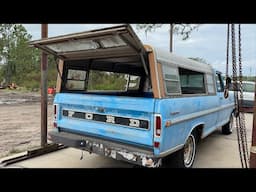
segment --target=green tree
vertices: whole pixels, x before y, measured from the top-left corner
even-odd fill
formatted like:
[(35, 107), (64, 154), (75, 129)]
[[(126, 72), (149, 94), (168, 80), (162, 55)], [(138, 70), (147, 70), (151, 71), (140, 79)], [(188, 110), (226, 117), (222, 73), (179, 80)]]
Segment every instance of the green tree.
[[(190, 36), (192, 32), (200, 26), (199, 24), (170, 24), (170, 51), (172, 52), (173, 49), (172, 48), (173, 43), (172, 38), (173, 34), (180, 35), (182, 38), (182, 40), (187, 40)], [(148, 31), (149, 32), (155, 31), (158, 27), (159, 28), (163, 26), (163, 24), (137, 24), (136, 27), (139, 30), (144, 30), (147, 36)]]
[[(7, 84), (14, 82), (21, 86), (25, 87), (30, 90), (39, 89), (40, 85), (40, 71), (41, 51), (29, 46), (29, 42), (32, 37), (26, 30), (23, 25), (19, 24), (0, 24), (0, 83), (2, 82), (4, 77)], [(48, 86), (54, 87), (56, 83), (57, 74), (56, 61), (52, 55), (48, 55)]]
[(3, 70), (3, 75), (4, 73), (6, 81), (9, 85), (10, 82), (15, 81), (19, 83), (23, 79), (25, 75), (38, 68), (37, 62), (39, 53), (39, 51), (29, 47), (28, 42), (31, 38), (31, 35), (27, 33), (26, 29), (20, 24), (0, 24), (0, 60), (3, 66), (0, 70)]

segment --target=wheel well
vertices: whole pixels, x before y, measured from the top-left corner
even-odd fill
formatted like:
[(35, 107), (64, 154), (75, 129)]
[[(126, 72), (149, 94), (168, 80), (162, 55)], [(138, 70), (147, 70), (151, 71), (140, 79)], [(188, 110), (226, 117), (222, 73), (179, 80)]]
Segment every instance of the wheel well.
[(196, 137), (196, 142), (198, 142), (201, 138), (204, 126), (203, 124), (199, 124), (201, 125), (197, 125), (193, 130), (194, 133), (195, 131)]

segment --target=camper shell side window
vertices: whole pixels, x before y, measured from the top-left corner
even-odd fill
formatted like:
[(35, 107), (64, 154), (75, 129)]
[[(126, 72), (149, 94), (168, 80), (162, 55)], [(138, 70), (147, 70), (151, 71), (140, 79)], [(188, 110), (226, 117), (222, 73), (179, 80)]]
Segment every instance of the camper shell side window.
[(179, 68), (179, 72), (181, 88), (182, 94), (206, 94), (205, 84), (204, 73), (199, 72), (186, 69), (182, 68)]
[(179, 74), (178, 72), (178, 68), (175, 66), (169, 66), (165, 65), (162, 61), (162, 68), (165, 87), (166, 94), (169, 95), (181, 95), (180, 80)]
[(84, 90), (85, 88), (86, 83), (85, 85), (85, 83), (87, 71), (86, 71), (79, 69), (73, 69), (71, 68), (67, 70), (66, 86), (66, 89), (71, 90)]
[(169, 96), (180, 96), (201, 95), (215, 95), (216, 93), (215, 82), (214, 77), (212, 73), (206, 73), (189, 69), (184, 68), (177, 65), (168, 63), (161, 61), (163, 74), (164, 85), (166, 93)]

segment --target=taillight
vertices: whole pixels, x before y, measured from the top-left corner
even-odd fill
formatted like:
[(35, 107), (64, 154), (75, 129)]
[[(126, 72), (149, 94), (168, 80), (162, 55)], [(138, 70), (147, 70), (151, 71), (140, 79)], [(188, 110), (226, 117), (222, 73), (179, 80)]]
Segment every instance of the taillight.
[(160, 142), (154, 142), (154, 146), (155, 148), (159, 148), (160, 144)]
[(158, 137), (162, 136), (161, 135), (161, 116), (156, 115), (155, 118), (155, 135)]

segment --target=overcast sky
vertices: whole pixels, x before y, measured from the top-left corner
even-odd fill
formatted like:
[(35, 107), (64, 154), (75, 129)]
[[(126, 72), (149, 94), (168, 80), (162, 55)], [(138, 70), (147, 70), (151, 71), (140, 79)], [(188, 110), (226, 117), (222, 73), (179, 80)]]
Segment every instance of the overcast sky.
[[(173, 52), (178, 55), (186, 57), (199, 57), (205, 59), (209, 63), (215, 68), (225, 73), (226, 53), (226, 24), (205, 24), (200, 26), (200, 28), (191, 34), (191, 38), (183, 42), (180, 37), (174, 35), (174, 48)], [(243, 70), (243, 74), (248, 75), (256, 75), (256, 24), (241, 24), (242, 42), (242, 52)], [(145, 32), (136, 30), (135, 25), (132, 25), (135, 31), (141, 40), (145, 44), (149, 44), (169, 51), (169, 25), (165, 25), (154, 32), (148, 33), (146, 37)], [(49, 37), (83, 31), (104, 27), (113, 26), (110, 24), (49, 24), (48, 29)], [(28, 31), (32, 36), (33, 40), (40, 39), (41, 35), (41, 24), (25, 24), (25, 26)]]

